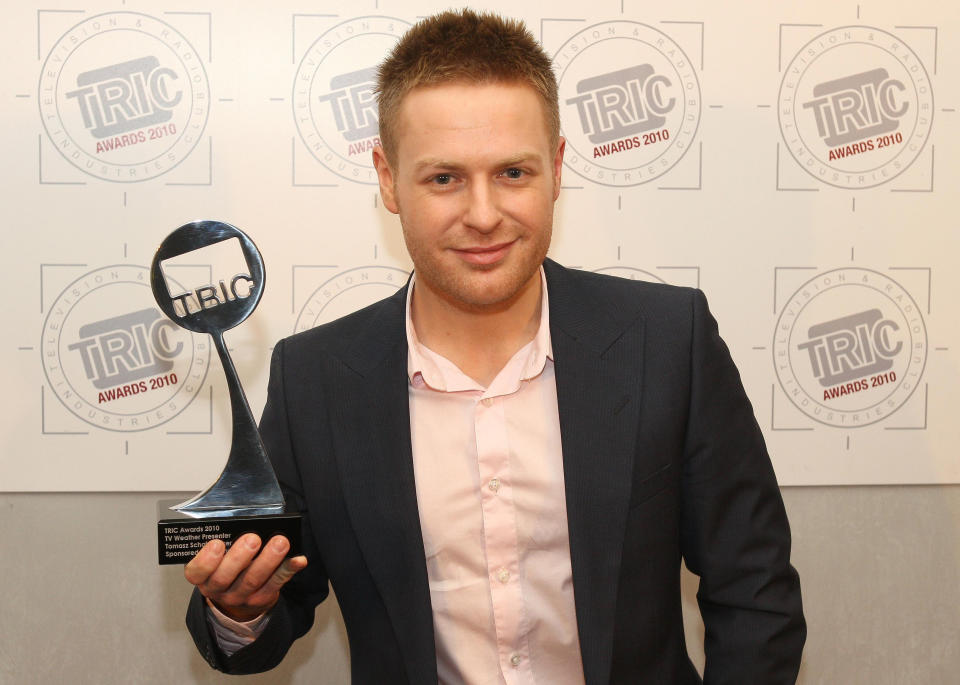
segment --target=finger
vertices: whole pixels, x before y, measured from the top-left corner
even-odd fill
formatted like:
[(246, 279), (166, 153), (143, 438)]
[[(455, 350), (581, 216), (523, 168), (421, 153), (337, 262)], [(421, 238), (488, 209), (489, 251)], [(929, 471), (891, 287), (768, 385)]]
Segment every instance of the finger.
[(248, 533), (236, 540), (215, 570), (204, 583), (201, 589), (211, 593), (221, 593), (226, 591), (231, 587), (243, 570), (247, 568), (256, 555), (261, 543), (260, 539), (256, 534)]
[(290, 547), (289, 542), (285, 536), (277, 535), (270, 539), (261, 552), (245, 570), (239, 576), (231, 589), (235, 594), (243, 596), (251, 595), (259, 591), (266, 581), (275, 573), (282, 563)]
[(277, 592), (297, 573), (305, 568), (308, 562), (305, 556), (300, 555), (285, 560), (273, 574), (264, 586), (265, 591)]
[(205, 582), (218, 566), (225, 552), (225, 543), (219, 539), (213, 539), (206, 543), (201, 549), (184, 567), (184, 574), (187, 581), (194, 585), (199, 585)]

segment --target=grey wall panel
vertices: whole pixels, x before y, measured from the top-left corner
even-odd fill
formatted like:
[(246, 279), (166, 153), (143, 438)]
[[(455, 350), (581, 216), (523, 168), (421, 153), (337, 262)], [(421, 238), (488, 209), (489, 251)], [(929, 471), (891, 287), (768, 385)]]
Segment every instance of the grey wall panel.
[[(161, 493), (67, 494), (0, 494), (0, 682), (4, 684), (199, 683), (238, 682), (210, 670), (194, 649), (183, 624), (183, 612), (190, 589), (179, 567), (156, 566), (154, 505)], [(799, 683), (894, 685), (951, 683), (960, 669), (960, 486), (893, 486), (873, 487), (787, 488), (784, 495), (794, 534), (794, 561), (801, 575), (810, 633)], [(314, 631), (295, 645), (281, 666), (270, 674), (245, 678), (244, 683), (348, 683), (349, 672), (346, 637), (335, 602), (327, 602), (318, 611)], [(690, 652), (702, 668), (702, 631), (695, 605), (696, 578), (684, 572), (684, 603)]]

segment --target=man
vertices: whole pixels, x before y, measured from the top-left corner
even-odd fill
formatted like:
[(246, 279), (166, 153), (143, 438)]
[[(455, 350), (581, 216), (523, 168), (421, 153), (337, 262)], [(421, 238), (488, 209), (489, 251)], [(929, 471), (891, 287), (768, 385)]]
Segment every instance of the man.
[(570, 271), (546, 259), (563, 160), (556, 87), (549, 60), (521, 24), (465, 11), (439, 14), (418, 24), (400, 41), (379, 72), (381, 147), (373, 153), (385, 208), (398, 215), (415, 269), (409, 285), (394, 296), (350, 316), (283, 341), (275, 349), (261, 431), (290, 505), (305, 512), (304, 555), (285, 560), (287, 541), (243, 538), (225, 554), (222, 542), (210, 542), (185, 569), (196, 588), (187, 619), (200, 650), (214, 667), (238, 674), (271, 668), (312, 624), (314, 606), (334, 587), (349, 635), (353, 683), (700, 683), (685, 651), (679, 588), (680, 558), (701, 578), (698, 597), (706, 629), (706, 683), (770, 684), (795, 682), (805, 632), (797, 576), (790, 565), (788, 524), (768, 456), (736, 371), (700, 292)]

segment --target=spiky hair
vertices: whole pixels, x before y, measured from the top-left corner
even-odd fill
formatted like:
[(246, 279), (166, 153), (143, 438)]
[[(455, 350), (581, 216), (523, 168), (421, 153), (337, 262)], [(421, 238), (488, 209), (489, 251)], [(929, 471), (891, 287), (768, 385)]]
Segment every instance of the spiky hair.
[(398, 114), (404, 97), (415, 88), (460, 81), (471, 83), (525, 83), (534, 89), (542, 100), (551, 142), (554, 146), (559, 138), (559, 116), (557, 83), (550, 59), (522, 21), (504, 18), (492, 13), (463, 9), (459, 11), (446, 11), (421, 20), (404, 35), (378, 69), (377, 90), (380, 138), (388, 160), (395, 161)]

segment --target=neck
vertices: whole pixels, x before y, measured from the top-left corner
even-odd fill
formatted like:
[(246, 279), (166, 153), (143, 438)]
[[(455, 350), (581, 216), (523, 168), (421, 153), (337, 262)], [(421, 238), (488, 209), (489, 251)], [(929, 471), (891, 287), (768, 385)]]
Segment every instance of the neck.
[(465, 374), (486, 388), (514, 354), (537, 335), (541, 314), (541, 278), (539, 269), (516, 295), (508, 301), (487, 307), (466, 307), (453, 302), (437, 293), (424, 283), (415, 282), (411, 306), (411, 315), (418, 338), (428, 348), (450, 360)]

